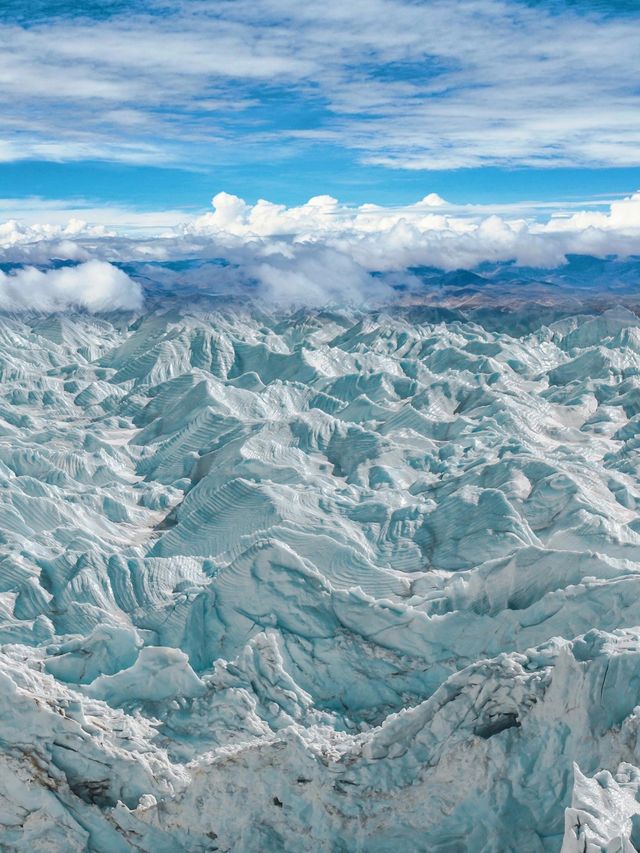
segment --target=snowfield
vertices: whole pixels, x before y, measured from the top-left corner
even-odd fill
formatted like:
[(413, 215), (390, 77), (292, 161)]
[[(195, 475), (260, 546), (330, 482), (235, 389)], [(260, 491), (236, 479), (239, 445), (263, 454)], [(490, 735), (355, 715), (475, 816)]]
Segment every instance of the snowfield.
[(625, 307), (564, 317), (519, 331), (496, 317), (486, 324), (418, 306), (383, 311), (223, 309), (201, 298), (190, 305), (167, 297), (139, 312), (4, 314), (0, 328), (0, 850), (35, 853), (225, 851), (356, 851), (633, 853), (640, 841), (640, 319)]

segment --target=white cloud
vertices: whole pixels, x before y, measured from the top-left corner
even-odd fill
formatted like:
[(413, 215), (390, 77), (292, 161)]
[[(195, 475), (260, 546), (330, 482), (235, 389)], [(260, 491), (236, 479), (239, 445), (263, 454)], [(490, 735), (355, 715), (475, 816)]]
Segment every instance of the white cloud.
[(242, 274), (257, 281), (259, 296), (272, 304), (303, 304), (309, 306), (321, 306), (328, 303), (344, 302), (355, 303), (377, 302), (391, 296), (391, 291), (386, 284), (374, 278), (348, 254), (326, 247), (306, 245), (297, 247), (291, 255), (272, 253), (265, 258), (248, 263)]
[(640, 227), (640, 191), (628, 197), (620, 200), (611, 201), (609, 212), (581, 211), (570, 216), (552, 218), (545, 227), (545, 231), (583, 231), (589, 228), (601, 229), (605, 231), (611, 231), (632, 232)]
[(339, 204), (337, 200), (328, 195), (313, 197), (304, 205), (288, 208), (284, 205), (276, 204), (261, 199), (254, 205), (249, 205), (238, 197), (221, 191), (212, 200), (213, 212), (205, 214), (185, 226), (185, 230), (192, 233), (222, 233), (239, 236), (270, 236), (296, 234), (302, 233), (307, 230), (317, 233), (336, 228), (340, 211)]
[[(25, 224), (13, 220), (0, 225), (0, 259), (14, 263), (45, 264), (54, 257), (85, 262), (72, 270), (22, 272), (2, 278), (2, 305), (51, 308), (75, 304), (97, 311), (104, 307), (136, 307), (140, 294), (127, 277), (107, 262), (160, 262), (160, 266), (148, 267), (149, 279), (171, 286), (194, 286), (212, 292), (233, 292), (244, 287), (270, 301), (316, 305), (344, 300), (360, 302), (381, 301), (391, 295), (390, 286), (400, 272), (404, 284), (416, 283), (407, 269), (424, 266), (447, 270), (476, 268), (480, 263), (514, 261), (516, 265), (552, 269), (564, 265), (567, 253), (625, 257), (640, 253), (640, 192), (612, 202), (604, 209), (562, 210), (551, 204), (552, 215), (543, 218), (530, 216), (537, 208), (529, 204), (529, 216), (520, 204), (496, 213), (492, 207), (452, 205), (433, 193), (411, 206), (387, 208), (370, 204), (350, 208), (329, 196), (315, 196), (305, 204), (289, 208), (263, 200), (252, 205), (226, 192), (215, 195), (211, 212), (187, 220), (178, 227), (123, 231), (74, 219), (65, 224)], [(178, 273), (161, 263), (179, 259), (198, 260)], [(225, 259), (227, 266), (206, 264), (214, 259)]]
[(213, 198), (214, 210), (185, 224), (181, 230), (185, 237), (209, 237), (225, 247), (237, 246), (239, 242), (254, 245), (256, 251), (272, 254), (281, 250), (283, 239), (289, 252), (299, 245), (319, 244), (344, 253), (366, 270), (401, 270), (412, 266), (429, 265), (445, 269), (472, 268), (485, 261), (515, 260), (520, 265), (551, 267), (562, 265), (567, 253), (617, 254), (626, 255), (640, 252), (640, 193), (612, 203), (607, 212), (583, 211), (560, 217), (556, 214), (544, 222), (524, 218), (516, 207), (517, 215), (487, 215), (482, 207), (450, 205), (433, 193), (414, 205), (390, 209), (370, 204), (354, 208), (344, 206), (330, 196), (315, 197), (302, 206), (288, 208), (262, 200), (253, 205), (227, 193), (220, 193)]
[[(132, 11), (93, 21), (56, 17), (25, 27), (0, 23), (0, 105), (4, 117), (0, 157), (6, 160), (35, 156), (63, 159), (107, 158), (131, 162), (209, 164), (235, 158), (240, 150), (297, 151), (301, 145), (320, 145), (323, 140), (355, 150), (363, 161), (408, 169), (439, 169), (487, 165), (637, 165), (640, 134), (639, 86), (640, 12), (626, 17), (600, 14), (592, 4), (528, 4), (519, 0), (370, 0), (347, 3), (335, 0), (313, 5), (286, 0), (208, 0), (186, 3), (168, 0), (161, 16)], [(292, 108), (303, 102), (313, 107), (299, 124), (291, 121)]]
[[(30, 226), (39, 227), (44, 218), (49, 225), (69, 233), (69, 222), (76, 231), (80, 227), (86, 233), (105, 236), (105, 230), (120, 228), (130, 231), (147, 230), (154, 231), (177, 226), (190, 215), (185, 209), (140, 210), (114, 205), (98, 205), (92, 201), (80, 198), (60, 199), (45, 199), (35, 196), (20, 198), (0, 198), (0, 224), (4, 220), (6, 224), (0, 226), (0, 234), (7, 233), (7, 220), (14, 222), (10, 228), (18, 229)], [(6, 243), (6, 239), (0, 238), (0, 243)]]
[(92, 260), (77, 266), (40, 271), (34, 267), (24, 267), (9, 273), (0, 272), (0, 310), (8, 311), (31, 310), (55, 312), (78, 308), (94, 312), (113, 310), (136, 310), (142, 306), (142, 292), (140, 286), (122, 271), (110, 264), (99, 260)]

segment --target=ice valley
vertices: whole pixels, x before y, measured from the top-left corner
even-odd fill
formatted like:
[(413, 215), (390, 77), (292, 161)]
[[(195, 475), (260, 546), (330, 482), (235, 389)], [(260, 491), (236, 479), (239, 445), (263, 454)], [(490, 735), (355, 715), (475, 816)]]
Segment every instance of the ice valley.
[(203, 299), (187, 305), (168, 298), (139, 312), (4, 315), (0, 327), (0, 764), (0, 849), (7, 851), (174, 853), (178, 851), (485, 851), (632, 852), (640, 839), (640, 319), (624, 306), (552, 319), (523, 331), (414, 306), (390, 311), (221, 309)]

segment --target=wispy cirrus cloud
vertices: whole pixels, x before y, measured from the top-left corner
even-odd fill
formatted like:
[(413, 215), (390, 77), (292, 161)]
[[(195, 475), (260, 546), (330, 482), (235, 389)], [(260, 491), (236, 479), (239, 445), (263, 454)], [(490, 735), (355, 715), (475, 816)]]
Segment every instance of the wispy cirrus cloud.
[(29, 27), (23, 19), (0, 22), (0, 103), (4, 117), (0, 151), (1, 158), (96, 159), (206, 166), (250, 149), (255, 157), (282, 156), (303, 146), (330, 145), (353, 151), (364, 162), (406, 169), (444, 169), (475, 166), (638, 165), (640, 134), (639, 86), (640, 10), (623, 16), (607, 13), (607, 4), (525, 3), (518, 0), (449, 0), (365, 0), (303, 4), (287, 0), (202, 0), (158, 3), (137, 1), (99, 18), (38, 15)]

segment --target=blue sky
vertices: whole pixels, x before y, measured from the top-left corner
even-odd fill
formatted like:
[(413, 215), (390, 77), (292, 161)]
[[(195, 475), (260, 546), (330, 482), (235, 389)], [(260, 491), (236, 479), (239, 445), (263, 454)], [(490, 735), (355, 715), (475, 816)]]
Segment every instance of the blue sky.
[(253, 201), (261, 197), (291, 205), (325, 192), (349, 203), (407, 204), (433, 191), (456, 203), (508, 203), (524, 200), (612, 199), (640, 188), (640, 5), (630, 0), (536, 0), (350, 0), (330, 0), (314, 5), (292, 0), (110, 0), (5, 0), (0, 15), (0, 196), (4, 199), (80, 200), (143, 209), (204, 209), (213, 194), (222, 189)]

